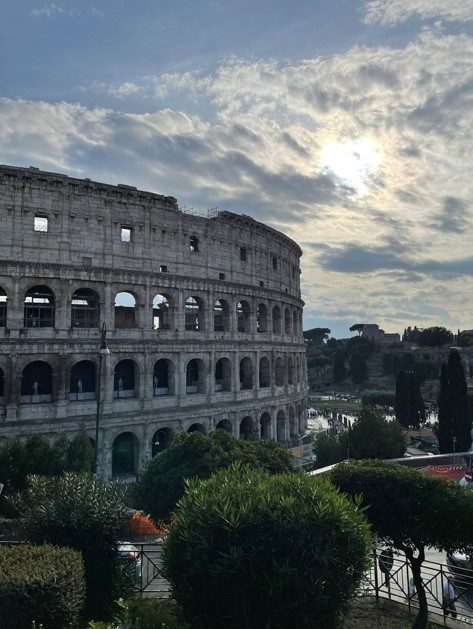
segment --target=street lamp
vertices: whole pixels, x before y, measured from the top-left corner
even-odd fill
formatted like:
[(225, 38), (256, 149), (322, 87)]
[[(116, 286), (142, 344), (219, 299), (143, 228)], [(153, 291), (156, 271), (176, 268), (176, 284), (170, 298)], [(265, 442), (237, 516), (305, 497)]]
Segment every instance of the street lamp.
[(101, 383), (102, 365), (103, 357), (109, 355), (110, 351), (107, 346), (106, 337), (107, 331), (105, 322), (103, 322), (101, 330), (101, 339), (99, 351), (99, 360), (98, 383), (96, 399), (97, 402), (96, 409), (95, 438), (95, 456), (94, 467), (95, 473), (98, 473), (99, 430), (101, 410)]

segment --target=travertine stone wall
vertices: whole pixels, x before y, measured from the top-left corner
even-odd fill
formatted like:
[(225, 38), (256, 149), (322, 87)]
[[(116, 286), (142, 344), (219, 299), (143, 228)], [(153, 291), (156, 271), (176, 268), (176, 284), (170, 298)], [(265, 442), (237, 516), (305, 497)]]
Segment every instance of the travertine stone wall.
[[(96, 394), (90, 399), (71, 399), (71, 368), (84, 359), (98, 366), (100, 326), (105, 321), (110, 355), (105, 358), (100, 383), (102, 410), (99, 446), (102, 474), (111, 477), (113, 442), (123, 432), (132, 432), (138, 441), (137, 468), (150, 457), (155, 432), (162, 427), (176, 433), (196, 424), (208, 432), (220, 422), (237, 437), (243, 425), (285, 443), (293, 442), (305, 429), (307, 384), (300, 290), (300, 247), (284, 235), (248, 217), (223, 211), (207, 218), (181, 213), (175, 198), (139, 191), (129, 186), (113, 186), (30, 169), (0, 166), (0, 325), (0, 381), (0, 439), (37, 433), (53, 438), (59, 434), (74, 434), (82, 424), (94, 438)], [(35, 285), (49, 288), (54, 299), (54, 324), (47, 327), (24, 327), (25, 293)], [(40, 359), (52, 367), (51, 400), (33, 395), (30, 401), (21, 395), (24, 367)], [(72, 295), (79, 289), (92, 289), (98, 298), (97, 324), (90, 328), (76, 327), (71, 316)], [(135, 298), (135, 328), (116, 328), (115, 297), (119, 292), (128, 292)], [(123, 359), (134, 361), (134, 397), (119, 398), (114, 368)], [(169, 317), (168, 329), (154, 329), (153, 300), (158, 293), (167, 297)], [(165, 394), (156, 394), (153, 378), (155, 362), (166, 358), (170, 386)], [(199, 302), (199, 330), (186, 330), (185, 302), (191, 296)], [(195, 393), (185, 380), (190, 360), (199, 358), (199, 390)], [(225, 391), (216, 386), (215, 366), (219, 358), (227, 358)], [(249, 308), (244, 332), (238, 331), (237, 305), (244, 300)], [(269, 359), (269, 383), (259, 381), (261, 358)], [(224, 322), (216, 325), (214, 305), (217, 300), (224, 306)], [(34, 231), (35, 217), (47, 218), (48, 231)], [(122, 242), (122, 227), (131, 230), (131, 242)], [(261, 321), (265, 305), (268, 320)], [(95, 368), (96, 390), (99, 384)]]

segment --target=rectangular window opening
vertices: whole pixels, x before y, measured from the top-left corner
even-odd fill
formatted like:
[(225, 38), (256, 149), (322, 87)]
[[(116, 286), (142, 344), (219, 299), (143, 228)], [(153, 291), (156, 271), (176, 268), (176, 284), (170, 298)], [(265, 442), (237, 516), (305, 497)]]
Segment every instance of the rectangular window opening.
[(166, 273), (168, 272), (168, 268), (167, 265), (160, 265), (160, 272), (162, 273)]
[(272, 264), (273, 270), (277, 270), (278, 266), (278, 261), (276, 257), (273, 257), (272, 260)]
[(197, 237), (195, 236), (191, 236), (189, 242), (189, 250), (192, 252), (198, 252), (199, 250), (199, 241)]
[(121, 241), (124, 242), (131, 242), (132, 236), (132, 230), (131, 228), (122, 226), (121, 229)]
[(45, 216), (39, 215), (35, 215), (34, 220), (34, 231), (38, 232), (42, 232), (44, 233), (48, 232), (48, 218)]
[(221, 280), (225, 280), (225, 273), (219, 273), (219, 279)]
[(241, 248), (240, 249), (240, 260), (246, 262), (247, 260), (247, 249), (243, 247)]

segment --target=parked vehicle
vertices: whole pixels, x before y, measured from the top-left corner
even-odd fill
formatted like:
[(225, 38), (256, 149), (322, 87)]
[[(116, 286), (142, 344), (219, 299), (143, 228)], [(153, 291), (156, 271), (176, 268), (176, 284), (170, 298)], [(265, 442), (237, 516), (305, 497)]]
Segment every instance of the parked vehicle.
[(142, 572), (142, 561), (140, 551), (133, 544), (126, 542), (121, 542), (118, 547), (118, 555), (121, 568), (128, 573), (132, 579), (140, 580)]
[(447, 565), (455, 580), (455, 586), (469, 589), (473, 588), (473, 557), (461, 552), (447, 553)]

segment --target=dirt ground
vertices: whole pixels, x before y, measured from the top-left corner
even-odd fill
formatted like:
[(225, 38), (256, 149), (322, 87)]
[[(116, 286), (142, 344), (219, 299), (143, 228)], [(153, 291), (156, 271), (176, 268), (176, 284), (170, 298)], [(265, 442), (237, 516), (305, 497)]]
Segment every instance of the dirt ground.
[[(349, 616), (343, 625), (343, 629), (410, 629), (413, 623), (415, 616), (410, 615), (408, 611), (399, 606), (392, 605), (389, 601), (380, 600), (377, 606), (374, 598), (368, 597), (358, 597), (352, 604)], [(432, 623), (431, 627), (438, 627)]]

